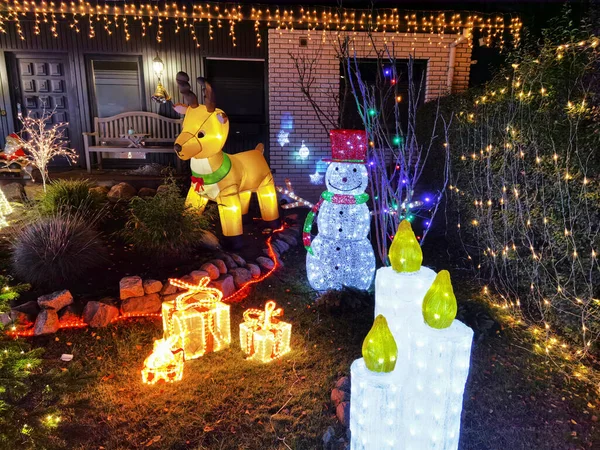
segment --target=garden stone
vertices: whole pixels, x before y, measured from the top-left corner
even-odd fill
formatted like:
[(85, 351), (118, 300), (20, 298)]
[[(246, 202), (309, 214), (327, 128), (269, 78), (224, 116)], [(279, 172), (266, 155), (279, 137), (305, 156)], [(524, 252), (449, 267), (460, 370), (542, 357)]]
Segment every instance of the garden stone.
[(229, 273), (233, 276), (233, 280), (235, 285), (238, 289), (253, 278), (250, 270), (240, 267), (237, 268), (231, 269)]
[(238, 267), (232, 257), (226, 254), (222, 254), (217, 257), (222, 260), (223, 260), (228, 270)]
[(159, 294), (155, 293), (137, 297), (131, 297), (123, 301), (121, 305), (121, 312), (124, 314), (147, 314), (160, 312), (162, 304)]
[(138, 276), (129, 276), (121, 279), (119, 284), (120, 288), (120, 299), (124, 300), (131, 297), (139, 297), (144, 295), (144, 291), (142, 279)]
[(273, 244), (272, 247), (273, 251), (271, 252), (268, 248), (264, 248), (262, 251), (267, 257), (271, 258), (272, 253), (277, 257), (281, 256), (277, 248)]
[(290, 247), (294, 247), (298, 245), (298, 242), (296, 238), (287, 233), (283, 232), (279, 233), (278, 237), (283, 240), (287, 245), (288, 243), (288, 248)]
[(107, 187), (109, 189), (118, 183), (114, 180), (99, 180), (95, 183), (100, 187)]
[(255, 264), (254, 264), (248, 263), (250, 264), (246, 264), (246, 267), (250, 272), (253, 278), (255, 278), (255, 279), (260, 277), (261, 273), (260, 267)]
[(56, 310), (52, 309), (42, 309), (36, 319), (34, 327), (34, 335), (38, 336), (39, 335), (55, 333), (59, 328), (59, 319)]
[(216, 280), (220, 275), (220, 271), (218, 267), (213, 264), (209, 262), (204, 264), (199, 268), (203, 271), (207, 272), (209, 277), (212, 279), (210, 280)]
[(180, 294), (178, 293), (173, 293), (171, 294), (165, 295), (162, 297), (162, 301), (164, 302), (168, 302), (176, 300), (177, 296), (178, 298)]
[(197, 241), (198, 245), (208, 249), (215, 250), (220, 248), (220, 244), (219, 240), (215, 234), (210, 231), (205, 230), (202, 234), (198, 242)]
[(235, 262), (238, 266), (242, 267), (246, 265), (246, 261), (240, 256), (238, 254), (232, 253), (230, 256)]
[(156, 194), (156, 189), (145, 187), (141, 187), (137, 194), (137, 195), (142, 198), (150, 198), (155, 196)]
[(28, 184), (24, 186), (24, 192), (26, 199), (30, 201), (38, 200), (45, 195), (43, 188), (43, 185), (40, 183), (34, 183), (32, 184)]
[(332, 426), (329, 426), (322, 437), (323, 447), (324, 450), (335, 450), (335, 431)]
[(10, 202), (18, 202), (22, 203), (25, 197), (25, 191), (23, 185), (19, 183), (14, 182), (5, 185), (1, 188), (6, 198)]
[(106, 186), (95, 186), (97, 187), (92, 187), (89, 189), (89, 193), (94, 196), (96, 196), (100, 198), (105, 198), (110, 190), (110, 188)]
[(192, 283), (197, 285), (200, 281), (202, 278), (209, 277), (210, 279), (208, 272), (207, 272), (203, 270), (195, 270), (197, 271), (193, 271), (189, 274), (192, 279)]
[(124, 182), (121, 182), (111, 188), (107, 195), (108, 199), (115, 202), (122, 201), (129, 201), (135, 196), (137, 192), (135, 188), (129, 184)]
[(350, 402), (346, 401), (338, 404), (336, 408), (336, 416), (342, 425), (347, 428), (349, 427), (350, 413)]
[(81, 318), (76, 309), (74, 305), (70, 305), (58, 311), (59, 317), (59, 321), (61, 324), (74, 323), (80, 322)]
[(145, 294), (151, 294), (160, 292), (163, 287), (163, 285), (160, 281), (156, 280), (149, 279), (143, 281), (143, 289)]
[(283, 240), (276, 240), (275, 243), (278, 247), (280, 251), (280, 254), (285, 252), (289, 250), (290, 246)]
[(260, 256), (256, 260), (260, 267), (266, 271), (273, 269), (275, 265), (273, 261), (269, 258), (264, 257)]
[(285, 217), (287, 220), (292, 221), (297, 221), (299, 216), (297, 215), (299, 214), (293, 213), (295, 214), (290, 214)]
[(212, 259), (214, 260), (210, 260), (209, 262), (216, 266), (221, 274), (226, 274), (227, 272), (227, 267), (224, 261), (220, 259)]
[(57, 291), (47, 295), (41, 296), (37, 299), (39, 306), (43, 309), (53, 309), (57, 311), (73, 303), (73, 298), (71, 293), (67, 290), (63, 290), (61, 291)]
[[(193, 284), (193, 277), (192, 279), (191, 275), (185, 275), (181, 277), (180, 276), (179, 280), (185, 283), (189, 284)], [(184, 292), (189, 291), (187, 290), (189, 289), (185, 288), (178, 287), (177, 291), (180, 292)]]
[(27, 324), (31, 322), (28, 315), (24, 313), (12, 310), (9, 312), (0, 314), (0, 323), (5, 326), (12, 324)]
[(157, 187), (156, 191), (156, 195), (159, 195), (163, 193), (168, 191), (170, 188), (170, 186), (168, 185), (161, 185)]
[(164, 296), (174, 294), (177, 292), (177, 287), (173, 285), (167, 280), (163, 286), (163, 287), (160, 292), (160, 295)]
[(32, 319), (36, 317), (40, 310), (40, 307), (37, 301), (32, 300), (17, 306), (13, 307), (11, 310), (16, 312), (23, 313), (30, 317)]
[(343, 402), (349, 401), (350, 397), (348, 392), (342, 390), (337, 388), (334, 388), (331, 393), (331, 400), (335, 407), (337, 408), (338, 405)]
[(293, 225), (279, 233), (280, 236), (288, 236), (294, 238), (296, 238), (300, 236), (300, 229), (299, 225)]
[(83, 319), (90, 327), (104, 327), (108, 325), (119, 316), (119, 311), (117, 307), (100, 301), (89, 301), (84, 308)]
[(235, 286), (234, 281), (232, 276), (228, 274), (225, 274), (220, 276), (217, 280), (213, 280), (210, 284), (210, 286), (219, 289), (223, 293), (223, 297), (227, 297), (235, 292)]
[(339, 378), (335, 385), (336, 388), (345, 392), (350, 393), (351, 391), (351, 382), (349, 377), (347, 376), (346, 376)]

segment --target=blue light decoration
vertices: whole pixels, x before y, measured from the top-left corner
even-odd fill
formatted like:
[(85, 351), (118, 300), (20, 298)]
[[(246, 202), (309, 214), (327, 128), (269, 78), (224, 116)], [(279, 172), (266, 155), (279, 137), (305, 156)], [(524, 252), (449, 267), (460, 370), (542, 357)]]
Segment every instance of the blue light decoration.
[(324, 177), (318, 170), (313, 174), (311, 174), (309, 175), (311, 184), (318, 185), (322, 184), (323, 182)]
[(283, 147), (290, 142), (289, 137), (289, 133), (283, 130), (280, 130), (279, 134), (277, 139), (280, 146)]
[(302, 140), (301, 146), (298, 152), (298, 156), (302, 159), (307, 159), (310, 153), (310, 151), (308, 147), (305, 144), (304, 140)]

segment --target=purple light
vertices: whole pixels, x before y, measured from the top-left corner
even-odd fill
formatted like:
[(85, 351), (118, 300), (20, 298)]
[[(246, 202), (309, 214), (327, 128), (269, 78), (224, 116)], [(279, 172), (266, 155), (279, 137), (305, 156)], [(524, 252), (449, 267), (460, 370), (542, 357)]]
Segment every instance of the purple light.
[(384, 71), (384, 75), (387, 76), (389, 76), (391, 72), (389, 68), (386, 68)]
[(430, 202), (431, 201), (430, 197), (425, 197), (424, 201), (426, 202)]
[(374, 166), (374, 161), (369, 161), (369, 166)]
[(407, 182), (406, 178), (405, 180), (404, 178), (402, 181), (403, 184), (406, 184)]
[(425, 221), (424, 224), (427, 228), (428, 227), (430, 226), (430, 221)]

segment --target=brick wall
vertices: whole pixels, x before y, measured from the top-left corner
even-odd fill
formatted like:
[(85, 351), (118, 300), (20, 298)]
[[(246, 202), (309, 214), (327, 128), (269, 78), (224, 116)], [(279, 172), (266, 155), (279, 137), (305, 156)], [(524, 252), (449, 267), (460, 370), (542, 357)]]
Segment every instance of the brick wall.
[[(314, 203), (325, 188), (324, 183), (317, 185), (311, 184), (309, 175), (315, 173), (318, 168), (322, 175), (327, 167), (321, 160), (330, 157), (329, 136), (300, 89), (298, 83), (298, 73), (290, 53), (297, 57), (318, 55), (318, 62), (311, 73), (314, 77), (312, 91), (313, 97), (322, 109), (335, 121), (337, 108), (330, 92), (338, 92), (340, 76), (339, 65), (335, 50), (335, 33), (313, 32), (310, 37), (306, 31), (284, 31), (270, 28), (268, 38), (268, 66), (270, 134), (270, 162), (277, 184), (283, 187), (285, 178), (290, 179), (297, 194)], [(375, 48), (380, 49), (387, 43), (398, 59), (408, 59), (410, 53), (416, 59), (427, 61), (425, 100), (429, 101), (448, 93), (448, 74), (450, 54), (450, 44), (456, 40), (457, 35), (445, 35), (443, 44), (437, 44), (437, 37), (430, 43), (430, 34), (404, 36), (379, 33), (374, 37)], [(471, 50), (467, 39), (456, 47), (454, 76), (452, 82), (452, 92), (460, 92), (468, 87)], [(357, 33), (351, 45), (351, 53), (355, 51), (359, 58), (375, 58), (375, 51), (366, 33)], [(289, 143), (282, 146), (277, 142), (281, 130), (289, 133)], [(298, 153), (303, 141), (311, 153), (306, 159), (299, 158)], [(299, 43), (301, 37), (309, 37), (307, 46), (301, 47)]]

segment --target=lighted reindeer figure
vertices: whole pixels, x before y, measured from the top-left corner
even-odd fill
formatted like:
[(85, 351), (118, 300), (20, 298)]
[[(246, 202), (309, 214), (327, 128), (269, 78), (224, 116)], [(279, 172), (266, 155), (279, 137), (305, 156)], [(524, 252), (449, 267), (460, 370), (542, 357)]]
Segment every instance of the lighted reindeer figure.
[(175, 141), (175, 151), (181, 160), (190, 160), (192, 175), (192, 183), (185, 202), (203, 211), (209, 200), (217, 202), (223, 232), (230, 246), (239, 246), (239, 237), (243, 234), (242, 215), (247, 214), (252, 192), (257, 192), (262, 219), (274, 226), (279, 222), (277, 195), (271, 171), (263, 155), (263, 145), (259, 143), (255, 149), (231, 155), (222, 152), (229, 130), (229, 121), (226, 113), (216, 107), (215, 95), (209, 83), (201, 77), (196, 80), (205, 90), (205, 105), (199, 105), (197, 96), (191, 91), (188, 74), (179, 71), (176, 80), (185, 103), (173, 105), (178, 113), (185, 114), (182, 131)]

